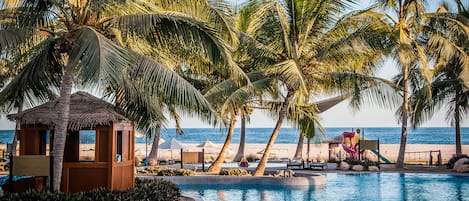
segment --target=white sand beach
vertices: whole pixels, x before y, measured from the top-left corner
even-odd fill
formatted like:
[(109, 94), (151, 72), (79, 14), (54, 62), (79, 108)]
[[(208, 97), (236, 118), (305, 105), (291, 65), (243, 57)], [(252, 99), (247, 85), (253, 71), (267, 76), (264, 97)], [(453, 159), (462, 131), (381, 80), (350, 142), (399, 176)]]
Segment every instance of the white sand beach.
[[(406, 148), (406, 152), (422, 152), (420, 153), (412, 153), (406, 154), (406, 161), (413, 162), (419, 162), (423, 163), (428, 162), (429, 156), (430, 155), (428, 151), (441, 151), (441, 155), (443, 163), (449, 160), (455, 152), (455, 145), (439, 144), (408, 144)], [(270, 158), (275, 159), (289, 159), (293, 158), (297, 144), (274, 144)], [(329, 151), (328, 144), (311, 144), (310, 160), (323, 162), (328, 160), (329, 156)], [(395, 162), (398, 156), (399, 144), (380, 144), (380, 154), (392, 162)], [(247, 157), (262, 158), (262, 152), (265, 148), (266, 144), (246, 144), (245, 156)], [(135, 149), (135, 156), (141, 159), (145, 158), (146, 153), (149, 153), (151, 149), (151, 145), (145, 146), (145, 144), (136, 144)], [(212, 161), (216, 159), (218, 153), (222, 146), (222, 144), (215, 144), (215, 148), (211, 148), (205, 151), (205, 159), (208, 161)], [(93, 154), (93, 145), (85, 144), (80, 146), (80, 157), (86, 157)], [(225, 161), (231, 161), (236, 153), (239, 145), (233, 143), (225, 157)], [(171, 150), (163, 149), (159, 149), (158, 158), (167, 160), (171, 158)], [(203, 149), (194, 144), (183, 144), (187, 148), (183, 151), (200, 151)], [(333, 155), (337, 156), (340, 152), (344, 158), (345, 154), (340, 144), (335, 150), (331, 150)], [(173, 159), (180, 159), (180, 150), (172, 150), (172, 155)], [(469, 145), (463, 145), (462, 149), (464, 154), (469, 154)], [(306, 159), (307, 157), (306, 153), (307, 145), (305, 144), (303, 148), (303, 158)], [(369, 152), (365, 154), (371, 159), (376, 159), (375, 155)], [(0, 149), (6, 150), (6, 144), (0, 144)], [(435, 162), (437, 156), (435, 152), (433, 155)]]
[[(452, 157), (455, 152), (455, 145), (431, 144), (408, 144), (406, 148), (406, 152), (426, 152), (424, 153), (410, 153), (406, 155), (407, 160), (411, 161), (418, 160), (422, 162), (428, 161), (429, 155), (428, 151), (441, 151), (441, 156), (444, 163)], [(293, 158), (297, 144), (275, 144), (271, 154), (271, 158), (276, 159), (289, 158)], [(311, 144), (310, 159), (314, 161), (327, 161), (329, 154), (328, 144)], [(380, 144), (380, 153), (386, 158), (393, 162), (395, 162), (397, 158), (399, 149), (399, 144)], [(246, 144), (245, 156), (255, 156), (259, 158), (263, 155), (261, 153), (265, 148), (266, 144)], [(226, 161), (231, 161), (237, 151), (239, 144), (232, 144), (226, 157)], [(144, 158), (145, 156), (145, 144), (137, 144), (135, 149), (137, 157)], [(172, 151), (160, 149), (158, 154), (158, 158), (163, 159), (170, 159)], [(208, 153), (206, 150), (206, 160), (214, 160), (218, 154), (215, 153), (217, 149), (211, 148)], [(199, 144), (185, 144), (185, 145), (189, 151), (201, 151), (201, 148), (196, 146)], [(180, 150), (172, 150), (174, 159), (180, 158)], [(469, 154), (469, 145), (463, 145), (463, 153)], [(303, 148), (303, 158), (306, 159), (306, 155), (307, 145), (305, 144)], [(337, 149), (338, 152), (344, 152), (340, 145)], [(370, 153), (366, 155), (373, 159), (374, 154)], [(216, 144), (221, 150), (222, 144)], [(148, 153), (150, 150), (152, 145), (148, 145)], [(436, 157), (435, 152), (432, 157)]]

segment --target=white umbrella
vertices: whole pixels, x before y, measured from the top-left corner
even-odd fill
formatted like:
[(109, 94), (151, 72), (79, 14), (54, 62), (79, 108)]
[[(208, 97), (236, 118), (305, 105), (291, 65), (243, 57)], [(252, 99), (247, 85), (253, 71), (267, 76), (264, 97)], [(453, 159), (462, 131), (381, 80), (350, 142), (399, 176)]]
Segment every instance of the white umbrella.
[(216, 145), (209, 140), (206, 140), (206, 141), (196, 146), (198, 147), (205, 148), (203, 149), (213, 148), (217, 148), (217, 145)]
[(186, 148), (181, 144), (183, 143), (181, 143), (174, 138), (171, 138), (173, 139), (163, 142), (165, 143), (160, 144), (158, 148), (161, 149), (167, 149), (171, 150), (171, 159), (173, 158), (172, 155), (172, 150), (175, 149), (182, 149)]

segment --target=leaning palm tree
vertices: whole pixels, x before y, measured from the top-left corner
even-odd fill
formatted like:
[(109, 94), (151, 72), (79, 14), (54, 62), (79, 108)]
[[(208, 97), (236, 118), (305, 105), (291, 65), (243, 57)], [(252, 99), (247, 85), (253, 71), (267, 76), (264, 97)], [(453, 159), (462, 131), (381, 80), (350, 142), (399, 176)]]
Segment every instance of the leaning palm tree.
[(248, 74), (252, 85), (239, 87), (233, 80), (227, 80), (210, 88), (204, 95), (212, 104), (221, 117), (226, 116), (226, 117), (221, 119), (226, 119), (229, 121), (228, 126), (227, 136), (220, 152), (216, 159), (208, 169), (209, 172), (218, 172), (221, 170), (221, 166), (224, 160), (225, 154), (230, 146), (235, 126), (237, 115), (244, 115), (246, 109), (252, 101), (253, 97), (257, 97), (260, 93), (268, 90), (272, 90), (272, 79), (264, 77), (262, 73), (257, 72)]
[[(469, 110), (469, 93), (464, 89), (468, 86), (465, 81), (468, 77), (466, 73), (469, 67), (468, 53), (467, 48), (469, 33), (468, 13), (463, 5), (460, 1), (456, 1), (459, 10), (455, 13), (448, 13), (448, 6), (442, 5), (429, 19), (429, 26), (426, 27), (425, 31), (428, 35), (427, 48), (429, 53), (435, 60), (436, 65), (433, 74), (433, 79), (429, 86), (425, 83), (421, 84), (411, 97), (413, 109), (413, 113), (411, 120), (414, 126), (416, 126), (430, 119), (436, 111), (440, 110), (442, 107), (447, 106), (446, 118), (451, 124), (455, 126), (456, 152), (457, 155), (462, 154), (461, 143), (461, 134), (460, 123)], [(429, 87), (431, 93), (427, 93)], [(424, 101), (429, 99), (432, 101)]]
[[(242, 74), (231, 60), (230, 50), (217, 30), (204, 22), (186, 15), (175, 12), (166, 13), (149, 11), (148, 1), (125, 2), (121, 1), (48, 1), (44, 0), (36, 1), (19, 0), (6, 2), (3, 12), (9, 15), (1, 15), (2, 29), (0, 33), (0, 48), (5, 49), (14, 49), (22, 45), (32, 44), (32, 40), (41, 37), (41, 45), (29, 50), (27, 55), (17, 51), (10, 55), (14, 61), (25, 62), (23, 72), (38, 71), (34, 76), (46, 78), (37, 86), (44, 90), (58, 82), (60, 86), (57, 110), (59, 115), (55, 121), (54, 134), (54, 148), (51, 154), (54, 158), (53, 190), (60, 190), (63, 157), (68, 118), (71, 89), (75, 80), (80, 84), (86, 86), (99, 86), (114, 93), (115, 101), (120, 101), (123, 110), (133, 117), (137, 116), (130, 107), (148, 103), (156, 96), (163, 102), (186, 106), (201, 114), (210, 111), (210, 107), (201, 94), (176, 74), (153, 60), (146, 54), (139, 54), (124, 47), (126, 41), (144, 40), (163, 50), (171, 49), (165, 39), (192, 47), (198, 46), (195, 53), (206, 56), (205, 61), (212, 62), (219, 67), (233, 67), (223, 71), (239, 78)], [(25, 37), (16, 37), (14, 33), (22, 33), (17, 35)], [(135, 118), (139, 121), (145, 122), (146, 120)], [(146, 91), (152, 93), (137, 93)], [(196, 46), (195, 41), (199, 42)]]
[(349, 70), (360, 69), (363, 64), (363, 58), (375, 54), (372, 46), (379, 43), (369, 43), (370, 36), (378, 28), (359, 20), (356, 16), (362, 13), (353, 13), (340, 18), (336, 15), (343, 13), (351, 1), (311, 1), (295, 0), (293, 1), (251, 1), (259, 6), (250, 16), (250, 23), (246, 33), (258, 42), (258, 47), (265, 51), (268, 62), (263, 63), (259, 62), (255, 65), (264, 65), (263, 68), (268, 75), (276, 78), (285, 91), (281, 109), (278, 114), (278, 119), (260, 162), (253, 175), (263, 175), (269, 154), (277, 137), (288, 110), (294, 97), (300, 100), (305, 97), (322, 92), (327, 87), (321, 87), (319, 81), (331, 72), (348, 69)]

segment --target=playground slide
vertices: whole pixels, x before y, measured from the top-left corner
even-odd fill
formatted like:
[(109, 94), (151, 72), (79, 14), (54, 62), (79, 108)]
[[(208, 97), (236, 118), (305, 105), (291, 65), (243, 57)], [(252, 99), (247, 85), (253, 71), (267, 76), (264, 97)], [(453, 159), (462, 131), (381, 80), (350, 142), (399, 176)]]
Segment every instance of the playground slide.
[(347, 152), (352, 158), (356, 158), (358, 157), (358, 153), (357, 151), (359, 136), (354, 132), (342, 132), (343, 140), (342, 146), (345, 152)]
[(380, 159), (386, 163), (393, 163), (382, 155), (380, 154), (379, 154), (377, 150), (371, 150), (374, 154), (378, 156)]

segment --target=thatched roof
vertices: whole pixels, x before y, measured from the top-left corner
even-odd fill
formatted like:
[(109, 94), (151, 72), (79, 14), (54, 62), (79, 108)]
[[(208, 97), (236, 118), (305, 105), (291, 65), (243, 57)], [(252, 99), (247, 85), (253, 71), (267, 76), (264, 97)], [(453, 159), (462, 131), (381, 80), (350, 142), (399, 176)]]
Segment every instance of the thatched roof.
[[(123, 116), (116, 112), (115, 108), (112, 104), (91, 95), (85, 92), (77, 92), (71, 95), (70, 104), (70, 111), (68, 129), (73, 130), (79, 130), (82, 128), (93, 127), (99, 125), (108, 125), (112, 122), (126, 121), (131, 122)], [(45, 125), (53, 127), (55, 125), (54, 121), (59, 117), (56, 109), (58, 102), (57, 100), (50, 101), (41, 105), (16, 114), (7, 115), (7, 118), (12, 121), (20, 121), (21, 124), (28, 124), (32, 125), (37, 124)]]

